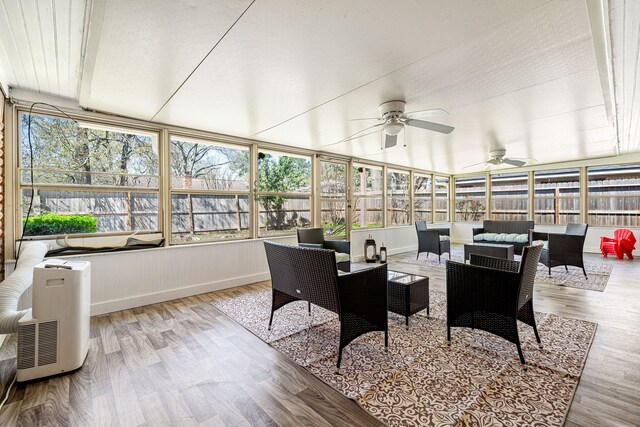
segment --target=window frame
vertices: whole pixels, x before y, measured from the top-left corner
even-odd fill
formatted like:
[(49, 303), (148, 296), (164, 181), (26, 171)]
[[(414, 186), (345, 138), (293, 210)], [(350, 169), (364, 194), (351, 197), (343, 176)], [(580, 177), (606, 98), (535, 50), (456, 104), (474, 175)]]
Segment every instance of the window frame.
[[(177, 132), (170, 132), (167, 139), (168, 165), (168, 179), (167, 177), (168, 196), (169, 228), (166, 232), (165, 239), (168, 239), (170, 245), (174, 246), (179, 245), (216, 242), (246, 240), (254, 238), (253, 229), (253, 210), (251, 182), (251, 146), (246, 144), (234, 143), (213, 138), (207, 138), (199, 136), (194, 136)], [(193, 144), (207, 144), (216, 147), (227, 147), (232, 149), (247, 150), (248, 171), (246, 181), (247, 186), (246, 190), (221, 189), (215, 189), (181, 188), (173, 186), (172, 153), (173, 143), (174, 139)], [(191, 241), (174, 241), (173, 218), (174, 220), (173, 200), (176, 195), (197, 196), (235, 196), (238, 203), (241, 197), (247, 197), (247, 213), (248, 218), (246, 235), (241, 235), (233, 237), (229, 237), (209, 238), (201, 240)], [(244, 212), (237, 212), (241, 217)], [(199, 235), (194, 229), (194, 235)]]
[[(532, 208), (534, 224), (546, 226), (562, 226), (574, 220), (566, 217), (569, 215), (577, 215), (576, 221), (581, 223), (581, 213), (583, 209), (581, 183), (581, 167), (565, 167), (567, 168), (548, 169), (533, 171), (533, 181), (532, 185), (533, 191), (532, 198), (533, 204)], [(537, 192), (542, 189), (536, 187), (538, 176), (539, 174), (544, 175), (554, 174), (563, 173), (571, 174), (575, 173), (577, 180), (568, 182), (575, 182), (575, 187), (570, 186), (562, 187), (555, 187), (558, 191), (554, 199), (557, 199), (561, 204), (563, 200), (572, 200), (577, 201), (578, 205), (577, 211), (569, 211), (565, 214), (566, 221), (556, 221), (555, 216), (553, 223), (537, 222), (537, 214), (542, 211), (537, 209), (536, 204), (542, 197), (538, 196)], [(562, 188), (577, 188), (577, 194), (573, 195), (562, 195), (559, 190)], [(557, 209), (557, 216), (562, 219), (562, 205)]]
[[(13, 164), (12, 184), (7, 183), (7, 187), (11, 186), (14, 190), (13, 198), (15, 205), (13, 217), (6, 218), (13, 223), (13, 234), (11, 243), (17, 247), (21, 239), (25, 241), (41, 241), (61, 239), (65, 234), (37, 235), (22, 236), (23, 230), (23, 191), (30, 191), (32, 188), (37, 191), (61, 191), (95, 193), (117, 193), (154, 194), (157, 202), (157, 211), (153, 212), (157, 226), (153, 229), (142, 230), (114, 231), (87, 233), (76, 233), (65, 235), (72, 239), (79, 238), (94, 241), (107, 239), (111, 237), (136, 235), (163, 235), (164, 222), (162, 188), (163, 183), (162, 134), (161, 129), (134, 123), (115, 123), (111, 120), (95, 117), (86, 117), (70, 112), (53, 111), (47, 108), (28, 108), (22, 105), (17, 105), (14, 110), (14, 119), (10, 121), (13, 128), (14, 144), (7, 154), (11, 156)], [(31, 168), (23, 167), (22, 138), (22, 117), (30, 114), (55, 119), (71, 120), (77, 127), (102, 131), (116, 132), (149, 137), (155, 145), (153, 149), (157, 154), (157, 175), (141, 174), (121, 174), (114, 172), (89, 172), (92, 176), (107, 175), (115, 176), (119, 175), (147, 177), (156, 180), (156, 185), (144, 186), (103, 185), (99, 184), (31, 183), (23, 180), (23, 172), (28, 172)], [(76, 171), (54, 168), (32, 169), (36, 170), (67, 173)], [(77, 171), (77, 173), (88, 173), (85, 171)], [(133, 208), (128, 214), (133, 215)], [(33, 210), (29, 217), (33, 218)], [(100, 215), (90, 212), (86, 213)]]
[[(488, 181), (486, 172), (479, 174), (474, 174), (454, 177), (453, 188), (453, 199), (454, 203), (453, 220), (455, 222), (479, 222), (487, 219), (489, 196), (490, 192), (487, 186), (489, 181)], [(479, 210), (477, 214), (473, 212), (474, 218), (470, 219), (457, 219), (460, 212), (458, 208), (459, 200), (458, 182), (462, 180), (471, 180), (477, 178), (482, 179), (484, 183), (482, 187), (482, 191), (475, 191), (481, 193), (485, 194), (476, 198), (467, 196), (468, 201), (476, 199), (482, 203), (484, 209)], [(469, 191), (461, 192), (462, 194), (469, 193)], [(479, 217), (475, 219), (475, 215), (479, 215)]]
[[(490, 175), (490, 216), (492, 220), (513, 221), (525, 221), (529, 219), (529, 176), (528, 172), (516, 172), (512, 171), (510, 172), (495, 173)], [(507, 213), (496, 214), (495, 200), (499, 201), (510, 200), (524, 200), (525, 204), (524, 208), (513, 211), (520, 217), (512, 218), (506, 218)], [(496, 182), (502, 179), (507, 180), (510, 178), (519, 182), (523, 180), (525, 184), (515, 184), (518, 185), (524, 185), (524, 189), (504, 189), (496, 190)], [(511, 197), (509, 193), (516, 193), (516, 197)], [(504, 193), (502, 196), (496, 194), (497, 192)], [(524, 192), (524, 195), (517, 195), (521, 192)], [(495, 215), (503, 215), (498, 217)]]
[[(635, 192), (627, 193), (623, 187), (640, 187), (640, 163), (623, 163), (625, 164), (607, 165), (596, 165), (586, 167), (585, 175), (586, 183), (586, 204), (585, 209), (586, 221), (590, 226), (597, 227), (628, 228), (635, 228), (640, 227), (640, 189)], [(629, 217), (631, 223), (620, 223), (621, 221), (615, 221), (615, 224), (598, 224), (597, 221), (592, 221), (592, 200), (606, 198), (610, 200), (616, 197), (621, 198), (623, 204), (628, 203), (627, 198), (634, 198), (637, 209), (622, 209), (615, 212), (608, 211), (606, 218), (624, 218)], [(590, 186), (591, 169), (596, 169), (595, 176), (600, 175), (605, 175), (604, 171), (608, 169), (615, 172), (616, 168), (628, 169), (636, 172), (636, 177), (631, 179), (637, 179), (639, 183), (629, 183), (629, 184), (613, 182), (599, 187), (594, 187)], [(591, 195), (593, 188), (614, 188), (619, 187), (622, 194), (606, 195)], [(635, 216), (635, 220), (630, 219)], [(605, 177), (609, 178), (608, 173)], [(630, 214), (635, 212), (635, 215)], [(596, 213), (596, 220), (598, 214)]]
[[(352, 172), (351, 189), (351, 231), (373, 229), (380, 229), (386, 227), (386, 210), (385, 206), (386, 202), (386, 187), (385, 189), (386, 178), (385, 167), (381, 165), (377, 165), (368, 163), (352, 162), (351, 167)], [(360, 211), (357, 208), (357, 204), (360, 199), (367, 200), (376, 199), (380, 198), (380, 217), (381, 221), (379, 225), (361, 227), (360, 225), (356, 226), (356, 223), (360, 223), (356, 219), (356, 213)], [(365, 194), (356, 193), (356, 187), (355, 182), (356, 173), (361, 173), (355, 171), (361, 167), (365, 169), (377, 170), (380, 171), (380, 190), (377, 190), (372, 190), (370, 194), (365, 185)], [(376, 195), (376, 191), (381, 193)]]
[(315, 223), (314, 206), (314, 177), (315, 175), (313, 154), (305, 154), (294, 151), (290, 151), (264, 146), (258, 146), (258, 151), (256, 156), (260, 153), (276, 154), (282, 156), (308, 159), (310, 164), (309, 169), (309, 175), (308, 192), (292, 192), (260, 191), (260, 172), (259, 159), (256, 157), (255, 167), (255, 179), (254, 183), (255, 205), (255, 211), (253, 218), (256, 223), (255, 230), (255, 238), (269, 238), (296, 235), (296, 229), (301, 227), (294, 227), (286, 232), (282, 233), (266, 234), (261, 234), (261, 229), (260, 220), (262, 212), (261, 198), (271, 196), (282, 197), (288, 199), (308, 199), (308, 224), (301, 223), (303, 228), (313, 227)]
[[(414, 222), (421, 220), (423, 220), (429, 223), (434, 223), (435, 211), (435, 182), (433, 174), (418, 172), (413, 172), (412, 177), (411, 187), (413, 195), (412, 202), (412, 209), (413, 213), (412, 218)], [(430, 209), (423, 211), (428, 213), (426, 214), (428, 219), (418, 218), (416, 206), (417, 204), (417, 200), (425, 199), (425, 195), (428, 200)], [(429, 188), (427, 193), (417, 193), (416, 180), (417, 177), (421, 177), (428, 178)]]
[[(413, 214), (412, 197), (412, 192), (413, 180), (411, 171), (387, 166), (385, 175), (386, 177), (386, 188), (385, 192), (386, 198), (385, 209), (386, 227), (392, 226), (393, 227), (400, 227), (410, 225), (412, 225)], [(391, 212), (391, 204), (394, 199), (393, 194), (392, 196), (390, 186), (391, 184), (390, 175), (395, 173), (396, 174), (402, 174), (407, 176), (407, 187), (404, 196), (398, 198), (406, 198), (407, 202), (407, 210), (403, 211), (393, 211), (396, 212), (402, 212), (406, 213), (407, 223), (398, 223), (390, 224)]]

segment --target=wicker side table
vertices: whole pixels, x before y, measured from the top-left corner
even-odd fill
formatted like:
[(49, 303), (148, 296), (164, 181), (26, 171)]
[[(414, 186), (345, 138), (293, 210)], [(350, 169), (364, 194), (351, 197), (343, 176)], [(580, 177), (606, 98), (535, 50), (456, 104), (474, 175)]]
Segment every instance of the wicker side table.
[(405, 317), (405, 322), (407, 329), (409, 326), (409, 316), (425, 309), (427, 310), (427, 316), (429, 316), (429, 278), (427, 277), (393, 271), (388, 271), (388, 284), (387, 288), (388, 300), (388, 309), (393, 312)]

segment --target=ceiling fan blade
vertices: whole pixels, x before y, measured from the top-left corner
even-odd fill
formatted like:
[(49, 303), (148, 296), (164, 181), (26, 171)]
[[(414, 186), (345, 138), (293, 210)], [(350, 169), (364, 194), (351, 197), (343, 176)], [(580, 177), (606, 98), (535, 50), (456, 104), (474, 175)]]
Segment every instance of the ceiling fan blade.
[(397, 135), (385, 135), (385, 148), (390, 148), (396, 145), (397, 143), (397, 139), (398, 139)]
[(364, 129), (349, 136), (339, 141), (332, 143), (324, 145), (323, 146), (323, 147), (335, 145), (344, 142), (357, 138), (362, 137), (378, 132), (377, 128), (374, 132), (366, 133), (368, 134), (363, 134), (363, 132), (382, 126), (383, 126), (383, 122), (378, 124), (374, 125)]
[(448, 134), (452, 132), (455, 128), (450, 126), (431, 122), (421, 120), (411, 119), (406, 119), (405, 124), (409, 126), (416, 127), (441, 133)]
[(514, 166), (522, 166), (526, 164), (527, 162), (525, 161), (507, 158), (503, 158), (503, 163), (508, 164)]
[(484, 161), (482, 162), (481, 162), (469, 165), (463, 167), (462, 169), (467, 169), (475, 166), (482, 165), (487, 163), (489, 162)]
[(447, 111), (443, 109), (438, 108), (436, 109), (432, 109), (422, 110), (405, 113), (405, 116), (409, 118), (432, 117), (450, 115)]
[(355, 121), (376, 120), (380, 121), (384, 120), (384, 119), (380, 117), (375, 117), (377, 118), (370, 117), (372, 118), (362, 118), (348, 119), (348, 121)]

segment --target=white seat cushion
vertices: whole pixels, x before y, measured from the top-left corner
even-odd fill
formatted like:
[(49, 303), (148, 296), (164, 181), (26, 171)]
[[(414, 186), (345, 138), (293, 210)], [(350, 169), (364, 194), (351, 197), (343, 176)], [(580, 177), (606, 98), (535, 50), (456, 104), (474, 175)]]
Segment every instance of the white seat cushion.
[(350, 261), (350, 255), (348, 254), (337, 252), (335, 252), (336, 260), (337, 263), (346, 262)]

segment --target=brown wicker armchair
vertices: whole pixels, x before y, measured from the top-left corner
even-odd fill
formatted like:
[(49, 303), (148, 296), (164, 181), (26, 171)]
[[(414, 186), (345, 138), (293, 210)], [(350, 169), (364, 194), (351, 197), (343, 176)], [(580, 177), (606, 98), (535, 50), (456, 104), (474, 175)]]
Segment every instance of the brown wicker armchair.
[(350, 241), (346, 240), (324, 240), (324, 228), (297, 228), (297, 235), (299, 246), (314, 248), (320, 248), (334, 250), (336, 254), (338, 269), (345, 272), (350, 272)]
[(583, 252), (584, 243), (588, 227), (588, 224), (584, 224), (568, 223), (564, 234), (552, 233), (544, 233), (531, 230), (529, 234), (529, 240), (530, 244), (540, 241), (544, 243), (544, 248), (540, 257), (540, 262), (548, 267), (548, 272), (551, 276), (551, 268), (564, 265), (566, 271), (568, 265), (581, 268), (586, 279), (587, 275), (584, 265)]
[(449, 252), (449, 259), (451, 259), (449, 235), (450, 233), (449, 229), (445, 228), (439, 228), (427, 229), (426, 221), (416, 221), (415, 224), (418, 241), (418, 251), (416, 259), (419, 258), (420, 253), (427, 252), (427, 258), (430, 252), (431, 253), (437, 254), (440, 262), (441, 256), (444, 252)]
[(343, 348), (356, 338), (368, 332), (384, 331), (385, 347), (388, 345), (387, 294), (387, 269), (386, 264), (352, 273), (338, 274), (336, 265), (335, 252), (331, 250), (292, 246), (266, 241), (264, 243), (271, 276), (272, 288), (272, 306), (269, 324), (270, 329), (275, 311), (291, 302), (302, 300), (324, 308), (338, 314), (340, 321), (340, 338), (337, 368), (340, 368)]
[(538, 261), (542, 250), (542, 245), (524, 247), (521, 262), (471, 254), (470, 265), (448, 261), (446, 267), (447, 313), (447, 341), (451, 341), (451, 327), (469, 327), (483, 330), (501, 337), (515, 344), (521, 363), (525, 364), (517, 328), (517, 319), (532, 326), (539, 346), (542, 347), (535, 320), (533, 306), (533, 290)]

